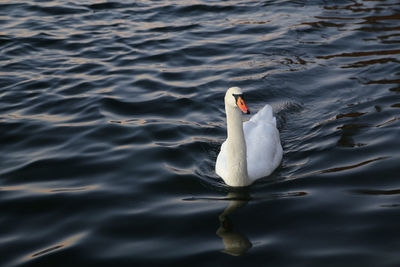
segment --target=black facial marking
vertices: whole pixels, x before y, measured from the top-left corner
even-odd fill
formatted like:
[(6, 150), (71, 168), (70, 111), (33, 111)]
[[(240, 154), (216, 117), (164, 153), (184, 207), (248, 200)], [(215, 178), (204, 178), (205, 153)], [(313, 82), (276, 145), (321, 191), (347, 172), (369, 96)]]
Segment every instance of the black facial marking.
[(239, 97), (241, 97), (243, 101), (244, 99), (243, 94), (232, 94), (235, 98), (236, 103)]

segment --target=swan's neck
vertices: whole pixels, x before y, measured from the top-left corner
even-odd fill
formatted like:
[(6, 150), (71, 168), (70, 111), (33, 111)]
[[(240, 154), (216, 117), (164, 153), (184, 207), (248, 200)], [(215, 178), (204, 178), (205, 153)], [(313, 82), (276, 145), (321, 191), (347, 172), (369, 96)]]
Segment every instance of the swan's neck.
[(226, 105), (227, 127), (227, 168), (230, 182), (231, 182), (230, 186), (245, 186), (250, 184), (248, 177), (247, 166), (246, 149), (246, 145), (243, 128), (242, 117), (241, 111), (239, 109)]

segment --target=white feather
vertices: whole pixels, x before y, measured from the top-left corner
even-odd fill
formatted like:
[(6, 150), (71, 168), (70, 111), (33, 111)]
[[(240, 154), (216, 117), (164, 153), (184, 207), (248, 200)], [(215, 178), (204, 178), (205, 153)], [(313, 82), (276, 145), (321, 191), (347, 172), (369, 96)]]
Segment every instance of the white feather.
[[(243, 129), (246, 146), (247, 171), (248, 177), (243, 178), (248, 180), (243, 183), (246, 185), (253, 183), (257, 179), (270, 175), (279, 165), (282, 159), (283, 152), (280, 140), (279, 132), (276, 126), (276, 118), (273, 116), (272, 107), (267, 104), (247, 122), (243, 123)], [(227, 139), (221, 146), (220, 152), (217, 158), (215, 169), (217, 174), (229, 185), (234, 186), (242, 186), (242, 184), (235, 184), (236, 182), (232, 180), (232, 174), (229, 170), (229, 167), (227, 161)], [(227, 124), (236, 122), (227, 121)]]

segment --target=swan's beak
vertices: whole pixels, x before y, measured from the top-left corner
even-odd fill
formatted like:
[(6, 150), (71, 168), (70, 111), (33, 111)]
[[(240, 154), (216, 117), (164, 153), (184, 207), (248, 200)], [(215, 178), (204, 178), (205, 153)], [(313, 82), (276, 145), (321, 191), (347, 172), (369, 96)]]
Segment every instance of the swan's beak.
[(236, 103), (239, 108), (244, 112), (242, 113), (249, 114), (250, 114), (250, 111), (246, 105), (242, 97), (240, 95), (238, 98), (237, 96), (237, 101)]

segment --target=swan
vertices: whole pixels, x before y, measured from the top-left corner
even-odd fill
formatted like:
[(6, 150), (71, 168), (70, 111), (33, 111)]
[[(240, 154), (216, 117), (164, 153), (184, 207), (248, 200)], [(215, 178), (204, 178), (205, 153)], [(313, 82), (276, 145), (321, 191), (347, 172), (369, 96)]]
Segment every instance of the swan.
[(215, 168), (216, 173), (222, 178), (227, 185), (237, 187), (248, 186), (258, 179), (270, 175), (279, 165), (282, 159), (283, 151), (280, 140), (279, 132), (276, 126), (276, 119), (273, 115), (271, 106), (267, 104), (248, 121), (244, 123), (242, 121), (242, 112), (248, 114), (251, 112), (245, 104), (242, 90), (238, 87), (232, 87), (227, 90), (224, 98), (227, 123), (227, 139), (222, 143), (220, 151), (217, 157)]

